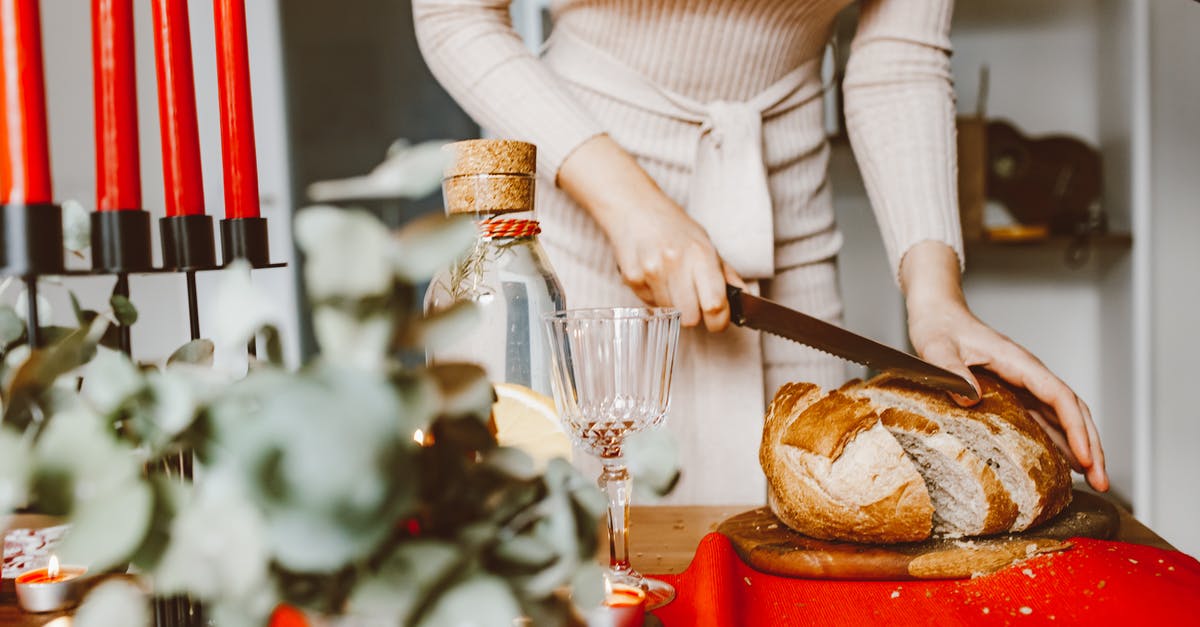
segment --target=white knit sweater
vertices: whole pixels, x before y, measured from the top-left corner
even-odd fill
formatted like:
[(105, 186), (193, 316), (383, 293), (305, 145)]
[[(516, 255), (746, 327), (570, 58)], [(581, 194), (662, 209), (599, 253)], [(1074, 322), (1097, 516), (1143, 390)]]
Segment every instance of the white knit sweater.
[[(542, 237), (572, 307), (637, 304), (637, 299), (621, 284), (610, 247), (590, 217), (552, 184), (563, 161), (585, 140), (606, 132), (633, 154), (667, 194), (687, 209), (691, 163), (700, 130), (697, 124), (651, 114), (578, 83), (580, 68), (557, 63), (554, 44), (542, 60), (531, 54), (511, 27), (508, 0), (414, 0), (415, 25), (421, 49), (433, 73), (469, 114), (498, 135), (530, 141), (538, 145), (540, 178), (538, 209), (545, 230)], [(846, 124), (894, 271), (908, 248), (924, 239), (946, 242), (963, 258), (957, 207), (954, 108), (948, 56), (952, 0), (863, 0), (843, 87)], [(746, 101), (808, 62), (803, 84), (819, 88), (818, 59), (830, 36), (833, 20), (848, 0), (559, 0), (551, 6), (555, 29), (600, 50), (663, 89), (698, 102)], [(735, 329), (716, 336), (694, 329), (683, 336), (670, 423), (682, 442), (685, 473), (674, 500), (692, 503), (753, 503), (762, 501), (763, 485), (756, 458), (763, 403), (783, 381), (803, 379), (836, 386), (844, 378), (841, 363), (792, 343)], [(840, 248), (827, 174), (829, 148), (824, 135), (822, 99), (763, 121), (763, 152), (774, 219), (774, 280), (761, 284), (768, 296), (838, 323), (841, 316), (834, 259)], [(720, 450), (720, 464), (700, 462)]]

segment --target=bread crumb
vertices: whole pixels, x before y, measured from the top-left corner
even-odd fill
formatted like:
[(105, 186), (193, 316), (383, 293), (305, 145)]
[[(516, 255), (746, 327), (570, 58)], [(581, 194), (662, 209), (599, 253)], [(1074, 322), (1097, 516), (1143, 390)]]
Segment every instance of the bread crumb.
[(1173, 571), (1175, 570), (1173, 566), (1168, 566), (1168, 571)]
[(1023, 606), (1019, 608), (1019, 612), (1023, 615), (1028, 615), (1032, 614), (1032, 609), (1027, 606)]
[(1106, 586), (1106, 581), (1104, 580), (1099, 580), (1098, 585), (1097, 583), (1097, 588), (1102, 589)]
[(751, 586), (752, 584), (750, 578), (747, 576), (743, 578), (747, 586)]
[(1023, 568), (1022, 573), (1032, 579), (1036, 576), (1032, 569), (1028, 568)]
[(775, 523), (771, 523), (773, 524), (768, 525), (767, 529), (776, 529), (780, 526), (779, 525)]
[(1138, 562), (1136, 559), (1130, 558), (1127, 560), (1132, 564), (1138, 564)]
[(990, 613), (990, 608), (986, 607), (982, 608), (982, 612), (985, 616), (986, 615)]
[(899, 590), (894, 590), (890, 595), (892, 599), (899, 598), (901, 594)]

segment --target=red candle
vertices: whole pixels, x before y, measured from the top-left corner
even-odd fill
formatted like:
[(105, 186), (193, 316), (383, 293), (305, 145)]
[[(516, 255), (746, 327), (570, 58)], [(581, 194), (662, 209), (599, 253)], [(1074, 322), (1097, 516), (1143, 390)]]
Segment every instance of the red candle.
[(217, 66), (220, 111), (226, 219), (260, 217), (259, 196), (247, 42), (244, 0), (214, 0), (214, 15), (218, 61)]
[(96, 162), (97, 184), (97, 207), (99, 211), (140, 209), (142, 205), (140, 183), (133, 28), (132, 0), (92, 0)]
[(0, 204), (34, 204), (49, 203), (52, 199), (41, 44), (39, 0), (0, 0), (0, 120)]
[(186, 0), (153, 0), (153, 4), (160, 127), (163, 152), (163, 165), (167, 216), (199, 215), (204, 213), (204, 202), (188, 20)]

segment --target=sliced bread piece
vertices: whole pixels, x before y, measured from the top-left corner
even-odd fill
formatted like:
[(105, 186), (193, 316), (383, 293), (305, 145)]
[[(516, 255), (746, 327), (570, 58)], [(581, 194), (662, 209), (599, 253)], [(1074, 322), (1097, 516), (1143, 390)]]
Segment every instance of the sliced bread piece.
[(760, 459), (769, 484), (769, 504), (776, 515), (790, 528), (814, 538), (860, 542), (903, 542), (923, 540), (931, 534), (934, 508), (924, 481), (896, 439), (887, 431), (868, 402), (835, 391), (825, 396), (817, 385), (795, 382), (782, 387), (775, 397), (766, 416)]
[(935, 534), (956, 537), (994, 534), (1009, 530), (1019, 511), (992, 469), (957, 437), (947, 432), (936, 422), (914, 413), (889, 407), (880, 414), (881, 421), (914, 461), (928, 488), (934, 509), (933, 530)]
[(972, 408), (962, 408), (942, 393), (902, 379), (881, 375), (861, 386), (857, 396), (870, 399), (880, 412), (888, 408), (901, 409), (935, 422), (944, 431), (956, 437), (991, 468), (1019, 510), (1009, 529), (1019, 531), (1032, 527), (1054, 516), (1069, 503), (1071, 494), (1069, 468), (1064, 458), (1012, 391), (993, 376), (977, 372), (983, 393), (981, 402)]

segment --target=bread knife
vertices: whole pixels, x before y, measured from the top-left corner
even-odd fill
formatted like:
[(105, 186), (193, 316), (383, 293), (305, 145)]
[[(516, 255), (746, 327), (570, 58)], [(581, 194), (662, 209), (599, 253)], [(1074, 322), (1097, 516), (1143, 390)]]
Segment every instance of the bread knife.
[(846, 360), (865, 365), (876, 370), (889, 373), (974, 400), (979, 398), (976, 389), (961, 376), (906, 353), (819, 319), (786, 307), (770, 300), (749, 294), (734, 286), (726, 285), (731, 311), (731, 320), (736, 325), (776, 335), (808, 346)]

